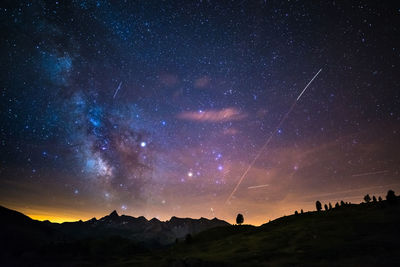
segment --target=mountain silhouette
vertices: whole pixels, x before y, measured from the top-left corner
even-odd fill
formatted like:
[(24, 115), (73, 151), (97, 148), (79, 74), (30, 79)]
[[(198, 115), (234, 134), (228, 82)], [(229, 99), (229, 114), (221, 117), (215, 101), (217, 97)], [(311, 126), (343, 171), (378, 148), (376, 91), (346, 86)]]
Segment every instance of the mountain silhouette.
[(47, 241), (55, 241), (59, 239), (70, 240), (77, 240), (86, 238), (118, 236), (144, 243), (150, 246), (160, 246), (173, 243), (178, 238), (183, 238), (188, 234), (195, 234), (214, 227), (230, 225), (229, 223), (215, 218), (211, 220), (203, 218), (199, 219), (183, 218), (172, 217), (170, 220), (163, 222), (155, 218), (148, 220), (144, 216), (135, 217), (124, 215), (120, 215), (114, 210), (109, 214), (99, 219), (93, 218), (86, 221), (67, 222), (59, 224), (46, 221), (42, 222), (34, 220), (23, 214), (0, 206), (1, 223), (7, 228), (13, 228), (15, 234), (19, 232), (27, 234), (25, 237), (32, 236), (39, 240)]
[(47, 221), (42, 222), (33, 220), (21, 213), (0, 206), (0, 266), (52, 266), (56, 265), (75, 266), (89, 265), (166, 266), (239, 266), (243, 265), (254, 266), (266, 265), (277, 266), (290, 266), (294, 265), (311, 266), (397, 266), (399, 262), (400, 241), (400, 205), (383, 201), (358, 204), (347, 204), (325, 211), (304, 212), (300, 214), (282, 217), (258, 227), (247, 225), (231, 225), (217, 218), (211, 219), (202, 218), (198, 219), (172, 217), (167, 221), (161, 221), (155, 218), (148, 220), (144, 216), (136, 217), (119, 214), (115, 211), (99, 219), (93, 218), (86, 221), (69, 222), (60, 224)]
[(109, 218), (110, 219), (115, 219), (119, 218), (119, 216), (116, 210), (115, 210), (113, 211), (109, 214), (109, 215), (102, 218), (103, 219)]

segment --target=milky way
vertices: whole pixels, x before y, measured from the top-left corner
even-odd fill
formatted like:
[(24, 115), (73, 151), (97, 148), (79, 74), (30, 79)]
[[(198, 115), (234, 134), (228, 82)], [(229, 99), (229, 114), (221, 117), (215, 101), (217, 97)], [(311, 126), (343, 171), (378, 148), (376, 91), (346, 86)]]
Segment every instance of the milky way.
[[(400, 190), (400, 41), (400, 5), (375, 1), (312, 1), (43, 1), (8, 1), (2, 8), (0, 150), (0, 204), (26, 213), (34, 218), (58, 220), (83, 219), (103, 215), (114, 209), (126, 214), (167, 219), (172, 216), (191, 217), (218, 217), (232, 222), (239, 212), (245, 215), (245, 222), (258, 224), (298, 209), (312, 209), (315, 201), (361, 201), (363, 194), (382, 194), (389, 189)], [(282, 124), (283, 118), (304, 87), (321, 67), (321, 72)], [(257, 159), (241, 184), (235, 189), (243, 173), (257, 155)], [(270, 136), (274, 136), (266, 149), (261, 149)], [(236, 193), (225, 203), (233, 189)]]

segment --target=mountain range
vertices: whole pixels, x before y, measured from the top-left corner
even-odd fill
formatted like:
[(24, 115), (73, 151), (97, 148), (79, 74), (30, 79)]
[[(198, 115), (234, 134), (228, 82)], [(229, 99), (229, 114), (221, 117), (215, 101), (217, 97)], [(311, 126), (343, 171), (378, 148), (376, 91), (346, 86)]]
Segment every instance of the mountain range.
[(54, 223), (47, 221), (40, 221), (34, 220), (23, 214), (13, 210), (0, 206), (0, 215), (2, 219), (0, 223), (3, 231), (2, 235), (20, 234), (27, 238), (42, 242), (52, 242), (84, 239), (85, 238), (95, 238), (111, 236), (119, 236), (149, 245), (153, 247), (167, 245), (176, 241), (176, 239), (182, 239), (189, 234), (193, 235), (205, 230), (215, 227), (231, 225), (225, 221), (215, 218), (210, 220), (205, 218), (198, 219), (173, 217), (169, 220), (164, 222), (154, 218), (148, 221), (144, 216), (134, 217), (126, 215), (119, 215), (115, 210), (109, 214), (99, 219), (93, 218), (87, 221), (82, 221), (58, 223)]

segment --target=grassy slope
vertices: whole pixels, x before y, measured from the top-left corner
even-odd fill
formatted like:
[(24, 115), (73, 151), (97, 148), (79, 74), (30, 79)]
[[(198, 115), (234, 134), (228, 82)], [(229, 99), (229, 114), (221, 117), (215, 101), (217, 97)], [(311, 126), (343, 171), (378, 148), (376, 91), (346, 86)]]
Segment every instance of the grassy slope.
[(397, 265), (400, 261), (400, 206), (388, 206), (384, 203), (372, 203), (342, 207), (326, 212), (314, 212), (284, 217), (259, 227), (247, 226), (232, 226), (215, 228), (201, 233), (194, 237), (191, 243), (180, 243), (162, 251), (155, 251), (150, 255), (146, 254), (130, 259), (121, 259), (116, 265), (125, 264), (148, 265), (152, 263), (156, 266), (162, 265), (190, 263), (189, 266), (202, 266), (206, 263), (216, 263), (230, 265), (246, 265), (250, 266), (259, 265), (277, 266), (288, 265), (329, 265), (372, 266)]

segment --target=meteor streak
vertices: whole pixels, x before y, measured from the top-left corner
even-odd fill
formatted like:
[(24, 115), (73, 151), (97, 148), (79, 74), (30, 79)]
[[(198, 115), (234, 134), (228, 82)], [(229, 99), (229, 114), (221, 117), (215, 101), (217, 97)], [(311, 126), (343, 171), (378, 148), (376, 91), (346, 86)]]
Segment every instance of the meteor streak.
[(249, 189), (253, 189), (267, 187), (269, 186), (269, 184), (265, 184), (263, 185), (251, 186), (247, 188)]
[(296, 101), (298, 101), (302, 95), (308, 87), (319, 74), (322, 70), (322, 67), (314, 76), (305, 87), (298, 97), (297, 97)]
[(267, 147), (276, 133), (285, 121), (291, 112), (302, 95), (309, 86), (322, 70), (322, 67), (308, 83), (297, 98), (290, 107), (288, 111), (283, 117), (275, 129), (271, 134), (254, 158), (243, 173), (235, 187), (227, 199), (225, 203), (227, 204), (233, 196), (244, 179), (254, 164)]
[(118, 86), (113, 96), (113, 98), (114, 100), (116, 96), (121, 87), (122, 83), (122, 81), (121, 81)]
[(357, 174), (352, 175), (352, 177), (365, 176), (377, 174), (380, 174), (389, 172), (388, 170), (385, 170), (381, 171), (369, 172)]

